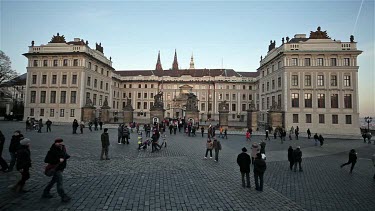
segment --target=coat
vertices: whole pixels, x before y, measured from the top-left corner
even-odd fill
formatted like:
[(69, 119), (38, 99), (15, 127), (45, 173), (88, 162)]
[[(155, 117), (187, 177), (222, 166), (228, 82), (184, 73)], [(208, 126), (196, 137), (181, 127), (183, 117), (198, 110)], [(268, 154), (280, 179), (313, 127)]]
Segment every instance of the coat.
[(14, 153), (16, 153), (18, 149), (20, 146), (20, 140), (23, 139), (23, 135), (21, 133), (20, 135), (16, 135), (18, 136), (14, 135), (12, 136), (11, 141), (9, 147), (9, 152)]
[(124, 127), (120, 126), (118, 128), (118, 137), (122, 137), (123, 135), (123, 128)]
[(254, 143), (253, 145), (252, 143), (251, 152), (251, 157), (254, 157), (255, 158), (257, 153), (261, 152), (260, 151), (258, 144)]
[(355, 151), (351, 151), (349, 154), (349, 161), (352, 162), (356, 162), (357, 160), (357, 153)]
[(265, 142), (261, 142), (260, 145), (261, 149), (260, 147), (260, 153), (266, 154), (265, 153), (265, 149), (266, 143)]
[(212, 141), (210, 141), (206, 143), (206, 148), (209, 149), (213, 149), (213, 145)]
[(20, 145), (19, 149), (17, 151), (17, 159), (16, 166), (17, 170), (30, 168), (31, 166), (31, 156), (29, 148), (29, 146), (25, 145)]
[(265, 172), (266, 168), (267, 168), (266, 163), (262, 158), (256, 158), (254, 161), (254, 173), (259, 174), (263, 174)]
[(101, 134), (102, 149), (103, 148), (105, 148), (109, 146), (110, 145), (109, 138), (109, 134), (104, 132), (104, 133)]
[[(53, 143), (44, 160), (45, 164), (46, 163), (54, 165), (59, 164), (59, 166), (55, 169), (63, 171), (66, 167), (67, 163), (67, 159), (71, 158), (70, 157), (66, 152), (66, 149), (64, 145), (58, 146), (57, 146), (54, 144)], [(60, 162), (60, 158), (63, 158), (64, 160), (61, 164)]]
[(295, 151), (294, 149), (293, 156), (295, 162), (300, 162), (302, 159), (302, 152), (298, 147)]
[(294, 156), (293, 152), (294, 152), (293, 148), (289, 147), (291, 148), (288, 148), (288, 161), (290, 162), (294, 162)]
[(216, 151), (218, 151), (222, 149), (220, 141), (215, 140), (217, 141), (215, 141), (214, 139), (213, 144), (213, 149)]
[(249, 173), (250, 171), (250, 167), (251, 161), (250, 156), (245, 152), (243, 152), (239, 154), (237, 158), (237, 163), (240, 167), (240, 171), (245, 173)]

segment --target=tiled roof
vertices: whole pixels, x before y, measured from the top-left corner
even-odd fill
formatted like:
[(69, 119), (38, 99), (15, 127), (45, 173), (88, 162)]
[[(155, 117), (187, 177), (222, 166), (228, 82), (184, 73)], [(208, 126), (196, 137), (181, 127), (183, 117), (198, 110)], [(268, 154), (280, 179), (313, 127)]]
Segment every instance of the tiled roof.
[(180, 77), (184, 75), (188, 75), (193, 77), (214, 76), (221, 76), (230, 77), (234, 76), (239, 77), (255, 77), (259, 74), (255, 72), (236, 72), (232, 69), (182, 69), (178, 70), (166, 70), (162, 71), (150, 70), (130, 70), (116, 71), (116, 73), (122, 76), (149, 76), (153, 75), (161, 77), (161, 76)]

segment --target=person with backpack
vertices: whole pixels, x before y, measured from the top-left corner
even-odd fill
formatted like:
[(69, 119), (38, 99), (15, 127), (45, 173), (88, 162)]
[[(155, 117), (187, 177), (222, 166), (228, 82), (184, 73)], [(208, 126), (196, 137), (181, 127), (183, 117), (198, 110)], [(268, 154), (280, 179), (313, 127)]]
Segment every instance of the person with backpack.
[(218, 141), (215, 137), (213, 143), (213, 148), (215, 152), (215, 162), (218, 162), (219, 151), (223, 149), (222, 148), (220, 141)]
[(351, 165), (350, 174), (351, 174), (357, 161), (357, 154), (355, 150), (356, 149), (351, 149), (349, 153), (349, 158), (348, 162), (343, 164), (340, 166), (341, 168), (345, 166), (346, 165), (352, 164)]
[(13, 188), (17, 193), (22, 193), (29, 192), (23, 189), (27, 180), (30, 178), (30, 174), (29, 170), (31, 167), (31, 160), (30, 147), (29, 149), (30, 143), (30, 139), (26, 138), (25, 138), (20, 141), (20, 145), (17, 151), (17, 159), (16, 166), (17, 170), (21, 173), (21, 178)]
[(252, 187), (250, 185), (250, 175), (249, 177), (250, 169), (251, 159), (249, 155), (245, 152), (247, 152), (247, 150), (244, 146), (242, 149), (242, 153), (239, 154), (237, 158), (237, 163), (240, 167), (241, 176), (242, 180), (242, 187), (246, 188), (245, 187), (245, 174), (246, 176), (246, 187), (248, 188)]

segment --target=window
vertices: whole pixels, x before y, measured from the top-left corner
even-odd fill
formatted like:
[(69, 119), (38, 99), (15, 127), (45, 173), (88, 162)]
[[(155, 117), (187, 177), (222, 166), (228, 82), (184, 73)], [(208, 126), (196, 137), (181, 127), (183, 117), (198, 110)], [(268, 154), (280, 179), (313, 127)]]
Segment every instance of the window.
[(242, 111), (246, 111), (246, 104), (242, 104)]
[(352, 108), (352, 95), (350, 94), (345, 94), (344, 97), (344, 108)]
[(94, 88), (97, 88), (97, 79), (94, 79)]
[(144, 88), (147, 88), (147, 84), (146, 85), (145, 83)]
[(345, 75), (344, 78), (344, 86), (346, 87), (350, 87), (351, 85), (350, 75)]
[(70, 117), (74, 117), (75, 115), (75, 109), (70, 109)]
[(30, 116), (34, 116), (34, 108), (30, 108)]
[(87, 86), (91, 86), (91, 77), (88, 77), (87, 80)]
[(299, 94), (297, 93), (292, 93), (292, 107), (298, 108), (299, 106)]
[(265, 86), (263, 82), (262, 87), (262, 92), (266, 91), (265, 90)]
[(267, 91), (269, 91), (269, 82), (267, 82)]
[(50, 109), (50, 117), (54, 117), (54, 109)]
[(35, 103), (36, 99), (36, 91), (31, 91), (31, 94), (30, 103)]
[(296, 58), (292, 58), (292, 62), (291, 66), (298, 66), (298, 59)]
[(47, 75), (42, 75), (42, 84), (46, 84), (47, 79)]
[(350, 115), (345, 115), (346, 124), (352, 124), (352, 116)]
[(57, 84), (57, 75), (52, 75), (52, 84)]
[(97, 73), (98, 69), (98, 66), (96, 64), (95, 66), (95, 70)]
[(40, 103), (46, 103), (46, 91), (41, 91), (40, 95), (41, 93), (40, 99)]
[(318, 97), (318, 108), (325, 108), (325, 94), (319, 94), (317, 95)]
[(350, 66), (350, 58), (344, 58), (344, 66)]
[(229, 94), (226, 94), (226, 100), (229, 100)]
[(132, 97), (132, 93), (129, 92), (128, 97), (129, 98), (131, 99)]
[(140, 83), (139, 85), (138, 83), (138, 88), (142, 88)]
[(246, 94), (243, 94), (242, 96), (242, 100), (246, 100)]
[(278, 77), (278, 86), (280, 89), (281, 85), (281, 77)]
[(205, 108), (205, 103), (201, 103), (201, 110), (203, 111), (207, 110)]
[(305, 66), (311, 66), (310, 58), (305, 58)]
[(60, 109), (60, 117), (64, 117), (64, 114), (65, 110), (64, 109)]
[(91, 69), (92, 67), (91, 62), (88, 62), (88, 69), (92, 70)]
[(137, 102), (137, 109), (141, 109), (141, 102)]
[(78, 66), (78, 59), (74, 59), (73, 62), (73, 66)]
[(77, 75), (73, 75), (72, 78), (72, 84), (77, 84)]
[(107, 78), (109, 75), (109, 71), (106, 72)]
[(147, 95), (148, 97), (147, 93), (144, 93), (144, 99), (147, 99)]
[(54, 59), (56, 60), (53, 60), (53, 66), (58, 66), (58, 60)]
[(144, 102), (144, 107), (143, 105), (144, 109), (147, 109), (147, 102)]
[(298, 114), (293, 114), (293, 123), (298, 123)]
[(150, 96), (151, 99), (154, 98), (154, 93), (151, 93)]
[(337, 86), (337, 75), (331, 75), (331, 86)]
[(324, 66), (324, 62), (323, 58), (318, 58), (317, 61), (317, 66)]
[(338, 108), (338, 94), (332, 94), (331, 97), (331, 108)]
[(96, 106), (97, 105), (96, 100), (97, 102), (97, 94), (93, 94), (93, 105)]
[(222, 100), (223, 98), (223, 94), (220, 93), (219, 96), (219, 100)]
[(66, 91), (61, 91), (60, 99), (60, 103), (63, 104), (67, 103), (66, 102)]
[(103, 98), (103, 96), (101, 95), (99, 95), (99, 106), (102, 106)]
[(306, 93), (304, 94), (305, 98), (305, 108), (312, 108), (312, 94), (308, 93)]
[(232, 111), (236, 111), (236, 104), (232, 104)]
[(267, 109), (269, 109), (270, 106), (269, 97), (266, 98), (267, 105)]
[(141, 93), (139, 91), (138, 93), (138, 99), (142, 98), (141, 97)]
[(233, 89), (236, 89), (235, 85), (233, 85)]
[(324, 75), (318, 75), (318, 86), (324, 86)]
[(151, 84), (151, 88), (154, 88), (154, 84)]
[(33, 60), (33, 66), (36, 67), (38, 66), (38, 60)]
[(292, 86), (298, 86), (298, 75), (292, 75)]
[(62, 78), (62, 84), (67, 84), (67, 75), (63, 75)]
[(312, 121), (311, 114), (306, 114), (306, 123), (312, 123)]
[(51, 91), (50, 96), (50, 103), (56, 103), (56, 91)]
[(332, 115), (332, 124), (338, 124), (338, 115)]
[(232, 94), (232, 100), (236, 100), (236, 94)]
[(44, 67), (48, 66), (48, 61), (47, 60), (43, 60), (43, 65)]
[(337, 59), (335, 58), (331, 58), (331, 66), (337, 66)]
[(63, 66), (68, 66), (68, 59), (64, 59), (63, 62)]
[(272, 80), (272, 89), (275, 89), (275, 80)]
[(320, 124), (324, 124), (325, 122), (325, 118), (324, 114), (319, 114), (319, 122)]
[(305, 86), (311, 86), (311, 75), (305, 75)]
[(42, 107), (40, 110), (40, 116), (44, 116), (44, 109)]
[(32, 84), (36, 84), (37, 82), (37, 75), (33, 75), (32, 78)]
[(101, 74), (104, 75), (104, 70), (105, 69), (101, 68)]
[(78, 92), (74, 91), (71, 91), (71, 102), (69, 102), (73, 104), (76, 103), (76, 93)]
[(100, 89), (103, 89), (103, 81), (100, 81)]
[(262, 108), (264, 111), (265, 107), (265, 100), (266, 99), (262, 98)]
[(250, 95), (248, 96), (250, 101), (252, 101), (252, 94), (248, 94)]
[(108, 91), (109, 85), (110, 84), (106, 83), (106, 91)]
[(277, 101), (279, 107), (280, 105), (281, 107), (281, 94), (279, 94), (278, 97), (278, 103)]
[(208, 103), (208, 111), (212, 111), (212, 103)]

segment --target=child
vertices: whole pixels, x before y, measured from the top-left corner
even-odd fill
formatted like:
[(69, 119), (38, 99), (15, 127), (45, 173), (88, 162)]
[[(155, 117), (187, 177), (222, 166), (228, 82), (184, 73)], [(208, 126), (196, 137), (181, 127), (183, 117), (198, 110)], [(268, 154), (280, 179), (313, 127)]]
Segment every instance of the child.
[(212, 160), (212, 154), (213, 144), (211, 140), (209, 139), (207, 139), (206, 147), (206, 151), (204, 159), (207, 159), (208, 152), (210, 152), (210, 157)]

